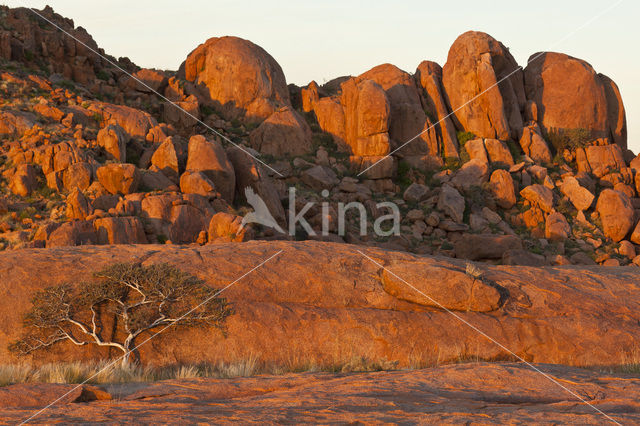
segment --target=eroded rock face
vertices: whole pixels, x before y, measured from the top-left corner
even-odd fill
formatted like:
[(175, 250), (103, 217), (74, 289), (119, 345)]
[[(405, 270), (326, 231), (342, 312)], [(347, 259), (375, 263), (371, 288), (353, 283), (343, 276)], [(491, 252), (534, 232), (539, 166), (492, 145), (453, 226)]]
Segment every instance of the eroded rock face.
[(371, 80), (363, 80), (355, 78), (349, 80), (342, 84), (342, 90), (341, 103), (344, 109), (345, 117), (345, 128), (346, 142), (350, 147), (354, 156), (384, 156), (390, 152), (391, 146), (389, 131), (389, 123), (391, 108), (385, 92), (380, 85)]
[[(439, 270), (435, 271), (419, 262), (411, 262), (401, 263), (394, 264), (393, 273), (386, 270), (381, 271), (381, 281), (385, 292), (399, 299), (436, 308), (444, 308), (456, 311), (464, 311), (487, 312), (499, 309), (501, 296), (499, 290), (495, 287), (462, 271)], [(410, 282), (417, 290), (407, 286), (405, 282)], [(423, 279), (428, 276), (428, 280)]]
[(591, 145), (584, 149), (586, 156), (590, 171), (598, 177), (602, 177), (607, 174), (615, 170), (625, 169), (626, 165), (621, 148), (617, 145)]
[(88, 216), (93, 213), (93, 208), (91, 202), (86, 198), (82, 192), (81, 192), (76, 188), (67, 196), (66, 203), (66, 214), (67, 218), (72, 219), (84, 220)]
[(422, 61), (418, 67), (415, 74), (416, 80), (424, 90), (423, 97), (426, 108), (438, 122), (435, 126), (443, 151), (445, 158), (457, 158), (459, 149), (456, 131), (453, 121), (449, 115), (449, 111), (442, 87), (442, 68), (437, 63), (430, 61)]
[(151, 158), (151, 164), (154, 166), (166, 176), (174, 182), (176, 183), (181, 172), (185, 167), (187, 156), (187, 151), (185, 146), (179, 139), (171, 137), (167, 137), (157, 148), (154, 152)]
[(542, 185), (538, 184), (526, 186), (519, 194), (534, 205), (540, 207), (544, 211), (548, 213), (553, 211), (554, 200), (552, 191), (548, 188)]
[(265, 203), (271, 214), (278, 223), (286, 228), (285, 211), (273, 181), (267, 174), (262, 166), (255, 159), (237, 147), (230, 147), (227, 151), (227, 155), (234, 167), (236, 175), (236, 199), (246, 200), (246, 194), (247, 188), (251, 188)]
[(27, 114), (19, 111), (0, 111), (0, 135), (20, 136), (24, 134), (26, 130), (27, 130), (33, 126), (35, 119), (31, 114)]
[[(0, 268), (3, 279), (0, 295), (0, 358), (10, 360), (6, 344), (19, 336), (21, 329), (17, 327), (35, 292), (45, 287), (65, 282), (78, 282), (90, 278), (92, 272), (117, 261), (140, 261), (144, 264), (168, 262), (197, 275), (215, 288), (221, 288), (280, 250), (281, 254), (224, 292), (224, 296), (233, 304), (234, 313), (226, 322), (226, 338), (218, 329), (184, 328), (176, 333), (161, 333), (154, 344), (140, 347), (141, 358), (156, 365), (227, 361), (258, 352), (263, 362), (282, 363), (296, 353), (309, 360), (319, 361), (337, 353), (398, 362), (399, 367), (411, 364), (416, 353), (425, 354), (424, 362), (439, 359), (441, 363), (459, 359), (461, 346), (467, 349), (466, 355), (484, 359), (504, 359), (505, 351), (479, 335), (419, 293), (412, 293), (396, 279), (387, 281), (388, 288), (398, 295), (385, 291), (382, 269), (358, 253), (350, 245), (312, 242), (271, 242), (257, 241), (240, 244), (218, 244), (199, 247), (158, 246), (74, 247), (45, 250), (8, 251), (0, 253)], [(454, 259), (435, 258), (361, 247), (362, 252), (426, 294), (437, 293), (440, 304), (461, 309), (456, 313), (517, 353), (525, 354), (530, 361), (591, 365), (612, 365), (620, 362), (619, 356), (635, 348), (640, 327), (636, 308), (640, 280), (638, 268), (587, 268), (588, 273), (574, 267), (541, 268), (477, 265), (479, 271), (472, 286), (481, 291), (470, 298), (469, 290), (475, 278), (466, 274), (466, 262)], [(32, 358), (37, 363), (105, 357), (108, 350), (62, 344), (45, 355)], [(598, 332), (603, 321), (612, 321), (617, 327), (606, 333)], [(618, 321), (623, 314), (630, 320)], [(447, 282), (458, 284), (447, 289)]]
[(211, 99), (226, 119), (245, 117), (249, 121), (260, 122), (266, 119), (281, 107), (290, 105), (288, 89), (283, 71), (275, 59), (262, 48), (247, 40), (235, 37), (211, 38), (191, 52), (180, 68), (179, 75), (199, 86), (203, 85), (208, 92)]
[(214, 214), (209, 223), (208, 230), (208, 239), (210, 243), (241, 242), (249, 239), (250, 233), (246, 227), (242, 227), (242, 217), (222, 212)]
[[(522, 112), (526, 103), (522, 73), (515, 60), (504, 45), (485, 33), (469, 31), (458, 37), (449, 50), (447, 61), (443, 68), (443, 84), (448, 100), (449, 111), (463, 107), (453, 115), (458, 128), (471, 132), (480, 137), (504, 140), (511, 138), (518, 138), (523, 125)], [(496, 83), (511, 73), (514, 73), (501, 83)], [(484, 93), (472, 102), (467, 102), (481, 93)]]
[(188, 157), (186, 166), (186, 170), (204, 172), (214, 184), (217, 190), (225, 200), (232, 204), (235, 191), (235, 173), (232, 165), (228, 159), (224, 149), (220, 143), (214, 140), (207, 140), (201, 135), (195, 135), (189, 140), (188, 149)]
[(91, 36), (84, 28), (74, 26), (73, 20), (65, 18), (54, 12), (51, 7), (47, 6), (38, 12), (70, 34), (73, 38), (63, 33), (25, 8), (4, 9), (2, 19), (5, 24), (4, 28), (11, 28), (11, 31), (5, 30), (0, 30), (0, 39), (7, 44), (0, 43), (0, 57), (9, 60), (29, 62), (35, 65), (36, 61), (40, 60), (39, 65), (45, 64), (51, 73), (60, 73), (66, 78), (82, 83), (87, 83), (95, 80), (95, 73), (107, 65), (107, 61), (89, 50), (85, 45), (95, 50), (100, 50)]
[(98, 168), (96, 172), (96, 175), (99, 181), (106, 190), (113, 194), (129, 194), (136, 191), (140, 180), (140, 172), (133, 164), (108, 164)]
[(198, 194), (204, 196), (213, 196), (216, 194), (215, 185), (204, 172), (188, 170), (180, 176), (180, 189), (182, 193), (189, 194)]
[(320, 128), (331, 135), (338, 146), (341, 150), (348, 152), (350, 151), (349, 145), (346, 144), (345, 112), (340, 102), (340, 99), (336, 97), (326, 97), (320, 99), (314, 103), (314, 112), (318, 121)]
[(582, 187), (577, 179), (572, 176), (567, 176), (563, 178), (562, 184), (559, 187), (560, 191), (569, 198), (578, 211), (582, 211), (586, 210), (592, 206), (595, 196), (586, 188)]
[(438, 208), (445, 212), (448, 215), (457, 223), (463, 223), (463, 216), (465, 208), (465, 199), (456, 189), (448, 185), (443, 185), (438, 201)]
[(16, 169), (10, 181), (9, 186), (12, 193), (23, 197), (27, 196), (36, 189), (37, 179), (37, 170), (32, 164), (21, 164)]
[(561, 53), (547, 52), (533, 54), (524, 72), (527, 98), (536, 103), (538, 111), (538, 121), (544, 134), (554, 131), (577, 129), (588, 129), (594, 138), (604, 137), (610, 138), (623, 149), (627, 148), (625, 115), (623, 104), (615, 83), (605, 76), (599, 75), (587, 62)]
[(397, 148), (411, 139), (415, 139), (397, 152), (406, 155), (418, 155), (422, 154), (439, 155), (438, 142), (435, 129), (428, 130), (432, 124), (426, 117), (415, 81), (411, 75), (390, 64), (382, 64), (360, 75), (359, 79), (372, 80), (384, 90), (389, 103), (390, 110), (389, 121), (389, 136), (394, 144), (392, 148)]
[(116, 124), (123, 128), (128, 135), (133, 138), (145, 139), (149, 131), (153, 128), (158, 125), (157, 121), (148, 113), (137, 109), (122, 105), (117, 105), (101, 102), (93, 101), (89, 107), (89, 111), (100, 115), (105, 123), (112, 124)]
[(522, 135), (519, 142), (521, 147), (525, 154), (529, 156), (533, 160), (539, 163), (545, 164), (551, 162), (553, 157), (547, 143), (541, 135), (538, 126), (527, 126), (523, 128)]
[(97, 244), (146, 244), (147, 241), (141, 220), (137, 217), (106, 217), (94, 220), (94, 226), (96, 230), (97, 240)]
[(253, 148), (264, 154), (280, 157), (285, 156), (299, 156), (310, 153), (312, 149), (311, 131), (308, 125), (300, 115), (290, 107), (283, 107), (275, 112), (257, 128), (250, 135), (250, 142)]

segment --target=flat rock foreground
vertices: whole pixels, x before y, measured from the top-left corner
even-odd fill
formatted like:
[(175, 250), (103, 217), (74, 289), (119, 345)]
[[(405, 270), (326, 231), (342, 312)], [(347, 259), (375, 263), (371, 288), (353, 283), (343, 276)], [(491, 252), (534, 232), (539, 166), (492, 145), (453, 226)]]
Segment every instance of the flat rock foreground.
[(570, 367), (538, 365), (545, 372), (574, 391), (590, 404), (581, 403), (567, 392), (522, 364), (505, 363), (497, 364), (481, 363), (438, 367), (423, 370), (341, 374), (307, 373), (232, 379), (196, 379), (143, 384), (126, 384), (101, 387), (45, 384), (39, 385), (15, 385), (0, 389), (0, 417), (7, 423), (15, 423), (25, 419), (60, 395), (73, 390), (63, 400), (33, 419), (35, 423), (71, 422), (156, 424), (161, 423), (199, 424), (216, 423), (301, 423), (305, 422), (367, 424), (371, 423), (506, 424), (615, 424), (638, 424), (640, 420), (640, 381), (636, 379), (606, 375)]
[[(22, 362), (7, 350), (7, 345), (21, 334), (21, 319), (36, 291), (55, 284), (80, 282), (91, 277), (92, 272), (115, 262), (171, 263), (205, 280), (208, 285), (221, 289), (233, 308), (223, 330), (185, 327), (166, 330), (138, 349), (140, 361), (158, 366), (181, 364), (232, 362), (256, 358), (260, 364), (282, 366), (284, 371), (302, 371), (310, 366), (336, 366), (359, 357), (400, 371), (355, 374), (307, 373), (232, 379), (197, 379), (165, 382), (77, 388), (35, 421), (159, 421), (194, 422), (214, 418), (218, 421), (362, 421), (489, 422), (498, 421), (599, 423), (607, 419), (574, 395), (594, 404), (621, 423), (639, 422), (640, 380), (635, 377), (601, 373), (605, 367), (637, 363), (640, 331), (640, 269), (632, 267), (571, 266), (549, 267), (496, 266), (340, 244), (315, 242), (253, 241), (199, 246), (148, 245), (92, 246), (0, 252), (0, 357), (5, 363)], [(25, 384), (0, 388), (0, 418), (14, 422), (72, 390), (73, 385)], [(120, 354), (102, 348), (61, 343), (47, 351), (34, 352), (25, 361), (35, 364), (71, 360), (93, 361)], [(513, 363), (519, 356), (557, 379), (557, 384), (522, 363)]]

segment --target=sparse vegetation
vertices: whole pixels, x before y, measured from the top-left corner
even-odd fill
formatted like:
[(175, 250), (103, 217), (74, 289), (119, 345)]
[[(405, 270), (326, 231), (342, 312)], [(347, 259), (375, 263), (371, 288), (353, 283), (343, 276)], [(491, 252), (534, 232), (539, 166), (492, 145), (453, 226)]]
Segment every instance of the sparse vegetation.
[(411, 168), (409, 164), (405, 161), (399, 161), (397, 168), (397, 181), (403, 190), (407, 188), (412, 182), (409, 175)]
[(461, 159), (453, 157), (449, 157), (444, 159), (444, 165), (442, 166), (442, 170), (449, 170), (453, 171), (457, 170), (461, 167), (463, 163)]
[(574, 150), (586, 146), (592, 139), (591, 133), (588, 129), (580, 128), (574, 129), (551, 129), (548, 131), (547, 138), (551, 143), (557, 152), (561, 152), (565, 149)]
[(203, 117), (207, 117), (212, 114), (216, 113), (215, 109), (207, 105), (200, 105), (200, 112)]
[[(145, 333), (167, 326), (210, 326), (222, 329), (226, 318), (232, 312), (224, 299), (216, 297), (216, 290), (205, 285), (203, 281), (168, 264), (145, 266), (137, 264), (116, 264), (95, 273), (94, 280), (76, 285), (63, 284), (47, 288), (37, 293), (32, 301), (32, 309), (25, 314), (23, 325), (26, 331), (22, 338), (10, 345), (10, 350), (19, 355), (25, 355), (38, 350), (46, 349), (61, 341), (69, 341), (78, 346), (91, 344), (121, 350), (123, 364), (128, 363), (131, 354), (135, 349), (136, 339)], [(111, 312), (116, 316), (115, 329), (109, 332), (101, 312)]]
[(466, 264), (465, 273), (470, 276), (477, 279), (481, 277), (483, 275), (483, 271), (477, 266), (473, 263), (467, 262)]
[(457, 131), (457, 136), (458, 142), (461, 149), (463, 147), (465, 143), (476, 138), (476, 136), (474, 133), (466, 131), (459, 131), (458, 133)]
[(469, 161), (470, 158), (468, 153), (464, 147), (467, 142), (476, 138), (475, 134), (471, 132), (467, 132), (459, 131), (457, 135), (459, 146), (459, 152), (461, 165)]
[(101, 80), (106, 81), (108, 81), (110, 78), (111, 77), (109, 73), (105, 70), (101, 69), (96, 73), (96, 77)]

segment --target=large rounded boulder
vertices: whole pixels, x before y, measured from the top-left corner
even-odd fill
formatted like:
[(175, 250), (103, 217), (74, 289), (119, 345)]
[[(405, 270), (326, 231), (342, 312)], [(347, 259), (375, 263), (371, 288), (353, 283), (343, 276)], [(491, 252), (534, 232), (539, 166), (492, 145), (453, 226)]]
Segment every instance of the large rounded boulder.
[(191, 52), (179, 69), (179, 76), (194, 83), (208, 93), (212, 101), (226, 119), (245, 118), (249, 121), (260, 122), (267, 118), (279, 108), (290, 105), (289, 94), (284, 74), (279, 64), (263, 49), (250, 41), (235, 37), (211, 38)]
[(443, 84), (448, 100), (450, 110), (455, 111), (453, 115), (456, 126), (461, 130), (471, 132), (480, 137), (505, 140), (510, 138), (518, 139), (523, 125), (522, 115), (526, 102), (522, 72), (515, 60), (504, 45), (486, 33), (470, 31), (458, 37), (449, 50), (447, 61), (443, 68)]
[(590, 130), (592, 138), (610, 138), (622, 148), (626, 148), (627, 142), (625, 113), (619, 91), (614, 82), (607, 77), (596, 73), (592, 66), (585, 61), (560, 53), (547, 52), (535, 54), (531, 57), (524, 73), (527, 99), (536, 103), (537, 111), (537, 120), (545, 135), (555, 131), (559, 133), (581, 129)]
[(425, 131), (432, 127), (428, 120), (421, 102), (420, 95), (415, 81), (411, 75), (395, 66), (390, 64), (381, 64), (359, 76), (359, 78), (372, 80), (382, 87), (389, 101), (390, 107), (389, 136), (394, 144), (393, 149), (401, 146), (410, 140), (415, 139), (400, 150), (404, 155), (427, 154), (438, 155), (438, 144), (435, 129), (431, 132)]

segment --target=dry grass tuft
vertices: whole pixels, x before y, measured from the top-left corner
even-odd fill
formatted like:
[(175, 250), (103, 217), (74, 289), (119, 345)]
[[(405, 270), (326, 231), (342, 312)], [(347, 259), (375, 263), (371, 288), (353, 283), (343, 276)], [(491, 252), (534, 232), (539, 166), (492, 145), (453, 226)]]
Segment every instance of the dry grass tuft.
[(481, 277), (483, 274), (483, 272), (479, 267), (472, 263), (466, 263), (466, 268), (465, 273), (470, 276), (477, 279)]

